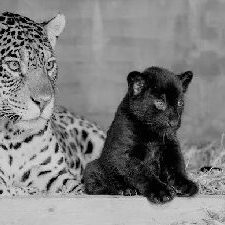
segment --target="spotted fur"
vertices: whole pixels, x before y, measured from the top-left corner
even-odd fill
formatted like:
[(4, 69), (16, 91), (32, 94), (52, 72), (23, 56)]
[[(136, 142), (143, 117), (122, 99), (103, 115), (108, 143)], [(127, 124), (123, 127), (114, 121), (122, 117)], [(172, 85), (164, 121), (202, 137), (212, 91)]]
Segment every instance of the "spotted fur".
[(55, 43), (57, 38), (62, 31), (65, 24), (64, 16), (59, 14), (50, 21), (42, 23), (37, 23), (26, 17), (16, 14), (6, 12), (0, 15), (0, 195), (18, 195), (44, 193), (52, 194), (63, 193), (80, 193), (82, 190), (82, 175), (86, 164), (94, 159), (98, 158), (101, 152), (105, 137), (104, 132), (100, 130), (97, 126), (82, 118), (73, 114), (64, 108), (55, 106), (55, 84), (58, 74), (58, 70), (54, 50)]

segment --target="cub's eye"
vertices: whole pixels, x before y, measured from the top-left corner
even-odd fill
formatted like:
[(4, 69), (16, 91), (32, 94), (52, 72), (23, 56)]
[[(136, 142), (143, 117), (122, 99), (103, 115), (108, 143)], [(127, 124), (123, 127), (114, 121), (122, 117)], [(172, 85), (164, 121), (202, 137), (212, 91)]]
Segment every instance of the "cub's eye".
[(19, 72), (20, 68), (20, 63), (17, 61), (9, 61), (5, 63), (7, 64), (7, 65), (10, 70), (14, 72)]
[(53, 69), (54, 67), (56, 62), (54, 61), (56, 60), (50, 60), (52, 61), (48, 61), (46, 67), (47, 70), (49, 71)]
[(154, 100), (154, 104), (157, 109), (159, 110), (163, 110), (163, 112), (166, 108), (166, 104), (163, 100), (157, 99), (159, 100)]
[(180, 99), (177, 103), (178, 106), (180, 107), (184, 105), (184, 102), (181, 100)]

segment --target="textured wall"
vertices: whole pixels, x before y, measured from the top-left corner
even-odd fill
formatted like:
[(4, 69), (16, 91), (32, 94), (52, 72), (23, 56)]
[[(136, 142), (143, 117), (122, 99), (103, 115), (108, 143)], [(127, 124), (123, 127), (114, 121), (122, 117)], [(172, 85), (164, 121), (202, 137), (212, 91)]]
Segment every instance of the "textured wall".
[(225, 13), (225, 1), (220, 0), (99, 0), (0, 0), (0, 10), (8, 10), (20, 13), (36, 20), (52, 17), (59, 11), (65, 14), (67, 21), (66, 29), (59, 40), (56, 50), (60, 67), (60, 77), (58, 83), (59, 88), (58, 97), (59, 102), (97, 122), (106, 129), (111, 122), (115, 110), (126, 90), (126, 75), (133, 70), (140, 70), (152, 65), (158, 65), (170, 68), (176, 72), (181, 72), (185, 70), (193, 70), (195, 77), (189, 89), (183, 126), (181, 132), (182, 137), (193, 142), (219, 138), (225, 127)]

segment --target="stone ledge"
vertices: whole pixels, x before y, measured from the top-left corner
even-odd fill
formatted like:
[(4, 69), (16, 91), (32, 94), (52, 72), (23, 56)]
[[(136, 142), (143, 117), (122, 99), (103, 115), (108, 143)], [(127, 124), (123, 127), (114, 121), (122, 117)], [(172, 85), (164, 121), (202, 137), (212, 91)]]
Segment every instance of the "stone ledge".
[(192, 198), (176, 198), (170, 203), (163, 205), (154, 205), (148, 202), (145, 198), (137, 196), (133, 197), (109, 196), (68, 196), (64, 197), (37, 197), (29, 198), (25, 197), (15, 198), (0, 198), (0, 224), (3, 225), (59, 225), (138, 225), (162, 225), (179, 224), (176, 222), (190, 221), (199, 221), (204, 218), (207, 218), (207, 211), (218, 212), (225, 209), (225, 196), (199, 196)]

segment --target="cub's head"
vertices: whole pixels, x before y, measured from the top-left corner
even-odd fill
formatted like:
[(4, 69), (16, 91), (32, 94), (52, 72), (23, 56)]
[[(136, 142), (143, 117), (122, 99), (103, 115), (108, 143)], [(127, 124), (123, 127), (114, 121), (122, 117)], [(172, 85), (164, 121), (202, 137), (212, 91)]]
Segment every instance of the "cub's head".
[(131, 114), (136, 119), (153, 131), (163, 134), (173, 132), (177, 130), (180, 126), (181, 122), (181, 117), (184, 107), (184, 96), (191, 81), (193, 76), (193, 72), (189, 71), (177, 75), (163, 68), (154, 67), (150, 67), (143, 72), (139, 72), (135, 71), (130, 73), (127, 78), (128, 82), (128, 105), (129, 109), (128, 110)]
[(0, 15), (0, 119), (8, 119), (16, 123), (25, 124), (31, 122), (35, 125), (35, 121), (42, 120), (49, 120), (52, 115), (55, 97), (54, 93), (55, 83), (57, 76), (57, 65), (53, 49), (55, 45), (56, 39), (62, 31), (65, 24), (65, 20), (64, 16), (59, 14), (50, 21), (42, 23), (37, 23), (28, 18), (12, 13), (6, 12)]

